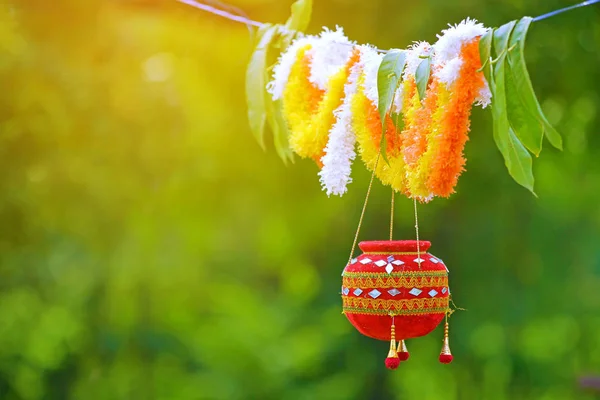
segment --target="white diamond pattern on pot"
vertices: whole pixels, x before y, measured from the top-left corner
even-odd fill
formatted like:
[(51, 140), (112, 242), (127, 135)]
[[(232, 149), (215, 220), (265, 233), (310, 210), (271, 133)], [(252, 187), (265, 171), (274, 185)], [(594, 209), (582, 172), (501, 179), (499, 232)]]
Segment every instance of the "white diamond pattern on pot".
[(394, 288), (389, 290), (388, 289), (388, 293), (392, 296), (395, 296), (401, 293), (400, 292), (398, 289)]
[(365, 265), (372, 262), (372, 260), (368, 258), (363, 258), (365, 259), (361, 259), (360, 262), (361, 264)]
[(388, 274), (391, 274), (394, 269), (393, 265), (390, 263), (388, 263), (385, 269)]
[(382, 267), (386, 265), (387, 263), (387, 262), (383, 260), (379, 260), (374, 263), (374, 264), (379, 267)]
[(435, 290), (433, 289), (428, 292), (428, 294), (431, 296), (429, 297), (434, 297), (439, 293)]
[(409, 292), (411, 295), (416, 296), (420, 295), (422, 292), (423, 291), (417, 288), (412, 288)]
[(375, 299), (376, 298), (380, 296), (381, 294), (382, 293), (377, 290), (378, 289), (374, 289), (368, 293), (368, 295)]

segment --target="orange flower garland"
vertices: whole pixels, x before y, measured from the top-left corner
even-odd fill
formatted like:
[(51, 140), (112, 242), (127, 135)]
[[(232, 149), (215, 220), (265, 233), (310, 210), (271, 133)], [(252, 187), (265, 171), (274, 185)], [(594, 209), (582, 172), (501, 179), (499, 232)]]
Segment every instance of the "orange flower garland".
[(406, 192), (406, 186), (404, 176), (404, 161), (401, 153), (402, 145), (402, 140), (391, 117), (386, 114), (386, 154), (388, 158), (389, 165), (379, 156), (381, 143), (382, 127), (380, 116), (377, 107), (365, 96), (364, 75), (359, 79), (359, 88), (352, 101), (353, 125), (360, 148), (361, 157), (369, 170), (373, 170), (378, 156), (380, 157), (375, 173), (382, 183), (390, 186), (397, 191)]
[(367, 169), (373, 171), (377, 162), (377, 168), (376, 175), (380, 177), (383, 167), (383, 163), (378, 163), (377, 160), (379, 154), (382, 128), (379, 115), (377, 109), (367, 97), (365, 92), (364, 83), (365, 77), (363, 73), (358, 80), (358, 89), (351, 102), (352, 117), (352, 124), (359, 146), (359, 153)]
[[(431, 198), (431, 194), (426, 186), (424, 177), (427, 176), (428, 171), (421, 167), (420, 159), (427, 150), (428, 144), (428, 140), (432, 130), (433, 124), (432, 118), (438, 106), (438, 93), (439, 81), (434, 77), (426, 92), (426, 96), (423, 102), (415, 112), (411, 124), (402, 134), (405, 139), (405, 145), (403, 149), (403, 153), (406, 164), (406, 173), (409, 190), (413, 196), (422, 201), (427, 201)], [(416, 90), (413, 90), (413, 103), (418, 100), (418, 94)]]
[(418, 162), (418, 166), (415, 178), (421, 185), (425, 185), (428, 194), (424, 200), (428, 201), (433, 198), (436, 194), (426, 185), (430, 175), (433, 161), (438, 156), (441, 136), (440, 123), (444, 114), (448, 107), (450, 94), (445, 84), (435, 78), (435, 85), (437, 107), (431, 116), (431, 129), (427, 136), (427, 150), (421, 156)]
[(479, 38), (475, 38), (461, 47), (461, 57), (463, 61), (457, 79), (452, 86), (451, 92), (447, 107), (443, 112), (439, 126), (439, 134), (433, 139), (437, 141), (434, 150), (430, 156), (432, 160), (426, 187), (436, 196), (447, 197), (453, 193), (459, 177), (464, 169), (465, 161), (463, 154), (463, 150), (468, 137), (468, 133), (470, 126), (470, 114), (472, 105), (484, 86), (484, 78), (482, 73), (477, 71), (481, 66), (479, 55)]

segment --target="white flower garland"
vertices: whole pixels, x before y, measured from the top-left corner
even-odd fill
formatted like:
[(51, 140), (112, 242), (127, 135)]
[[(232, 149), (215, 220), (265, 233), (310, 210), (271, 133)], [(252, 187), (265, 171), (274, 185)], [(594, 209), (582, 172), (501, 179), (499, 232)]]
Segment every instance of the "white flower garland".
[(351, 165), (356, 156), (355, 148), (356, 136), (352, 126), (352, 119), (351, 102), (358, 89), (358, 79), (368, 64), (378, 60), (372, 56), (377, 53), (371, 46), (359, 45), (360, 60), (351, 68), (347, 83), (344, 87), (344, 101), (335, 111), (336, 121), (329, 133), (329, 139), (325, 150), (325, 154), (322, 158), (323, 168), (319, 173), (321, 185), (329, 197), (332, 194), (342, 196), (347, 190), (347, 185), (352, 182), (351, 173)]

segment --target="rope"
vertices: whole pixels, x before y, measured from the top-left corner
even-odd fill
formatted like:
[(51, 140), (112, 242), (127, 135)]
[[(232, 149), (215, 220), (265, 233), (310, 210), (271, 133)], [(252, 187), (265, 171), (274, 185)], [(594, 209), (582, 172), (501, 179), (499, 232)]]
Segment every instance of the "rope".
[(264, 23), (252, 20), (243, 16), (233, 14), (224, 10), (196, 1), (192, 0), (176, 0), (182, 3), (190, 6), (213, 14), (233, 21), (256, 27), (260, 27), (264, 25)]
[(395, 192), (393, 188), (392, 189), (391, 203), (390, 222), (390, 239), (388, 240), (392, 241), (393, 239), (393, 233), (394, 213), (394, 200)]
[(412, 200), (414, 200), (414, 204), (415, 224), (416, 233), (417, 247), (417, 256), (419, 268), (421, 267), (420, 248), (419, 232), (418, 221), (417, 205), (417, 201), (416, 197)]
[(362, 224), (366, 209), (371, 190), (378, 164), (380, 156), (380, 152), (376, 159), (371, 178), (369, 184), (362, 210), (357, 228), (354, 239), (349, 258), (348, 263), (349, 265), (353, 257), (359, 234)]
[[(242, 15), (236, 15), (230, 12), (193, 0), (176, 0), (182, 3), (190, 6), (219, 16), (233, 21), (245, 24), (249, 26), (260, 27), (264, 25), (264, 23), (250, 19)], [(588, 0), (581, 3), (546, 13), (533, 18), (533, 21), (539, 21), (579, 8), (595, 4), (600, 2), (600, 0)], [(381, 52), (385, 52), (382, 49)]]
[(540, 15), (540, 16), (533, 18), (533, 22), (538, 21), (549, 18), (553, 16), (558, 15), (571, 10), (582, 7), (594, 4), (600, 2), (600, 0), (589, 0), (578, 4), (570, 6)]

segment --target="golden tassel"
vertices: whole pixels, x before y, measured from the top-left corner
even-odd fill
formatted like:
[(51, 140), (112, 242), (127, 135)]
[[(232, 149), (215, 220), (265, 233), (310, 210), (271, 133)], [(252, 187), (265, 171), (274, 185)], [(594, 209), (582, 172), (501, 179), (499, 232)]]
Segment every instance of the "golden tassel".
[(446, 319), (444, 327), (444, 336), (442, 349), (439, 357), (439, 361), (444, 364), (449, 364), (453, 359), (449, 345), (449, 334), (448, 336), (449, 329), (449, 325), (447, 317), (446, 318)]
[(406, 361), (409, 357), (410, 356), (405, 343), (405, 340), (401, 340), (398, 342), (398, 346), (397, 348), (398, 352), (398, 356), (401, 361)]
[(388, 369), (397, 369), (400, 363), (400, 360), (398, 356), (396, 345), (395, 334), (395, 324), (391, 324), (391, 330), (390, 349), (388, 353), (387, 357), (385, 361), (385, 364)]

